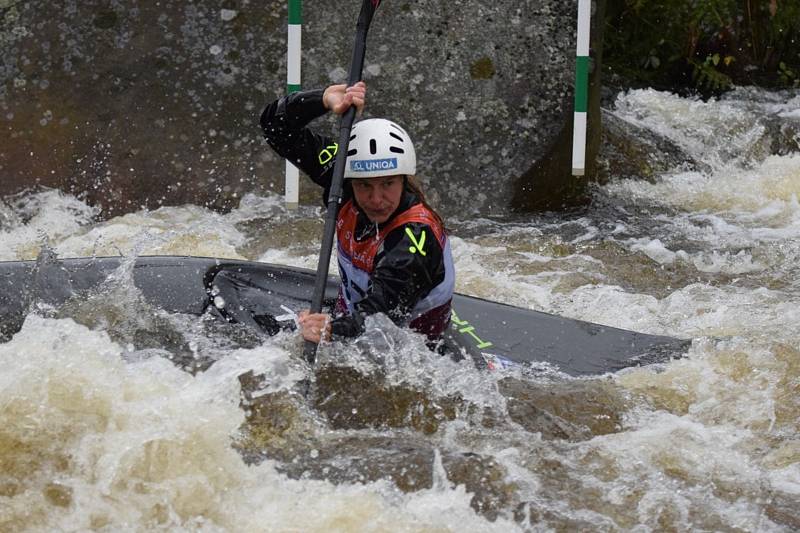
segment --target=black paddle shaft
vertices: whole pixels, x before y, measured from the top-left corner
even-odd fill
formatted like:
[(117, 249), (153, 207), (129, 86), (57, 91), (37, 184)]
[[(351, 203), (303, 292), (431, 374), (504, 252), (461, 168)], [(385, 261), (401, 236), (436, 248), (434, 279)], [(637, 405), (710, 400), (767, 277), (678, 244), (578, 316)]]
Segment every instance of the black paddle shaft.
[[(342, 197), (343, 179), (351, 130), (356, 112), (355, 106), (351, 106), (342, 116), (340, 126), (338, 147), (328, 199), (323, 236), (310, 309), (310, 313), (320, 313), (327, 281), (338, 212)], [(373, 16), (381, 0), (363, 0), (356, 28), (356, 34), (349, 75), (348, 86), (356, 84), (361, 78), (365, 54), (367, 33)], [(317, 343), (306, 341), (304, 348), (304, 356), (309, 363), (314, 364), (316, 357)]]

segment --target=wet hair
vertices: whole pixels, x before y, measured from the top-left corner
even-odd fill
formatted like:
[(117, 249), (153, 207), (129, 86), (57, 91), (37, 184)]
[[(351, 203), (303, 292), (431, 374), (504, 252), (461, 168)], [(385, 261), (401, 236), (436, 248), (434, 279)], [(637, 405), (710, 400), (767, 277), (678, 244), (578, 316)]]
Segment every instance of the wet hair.
[(405, 175), (405, 189), (415, 195), (420, 201), (431, 213), (441, 227), (446, 228), (442, 218), (438, 213), (427, 201), (420, 185), (415, 176), (409, 175)]

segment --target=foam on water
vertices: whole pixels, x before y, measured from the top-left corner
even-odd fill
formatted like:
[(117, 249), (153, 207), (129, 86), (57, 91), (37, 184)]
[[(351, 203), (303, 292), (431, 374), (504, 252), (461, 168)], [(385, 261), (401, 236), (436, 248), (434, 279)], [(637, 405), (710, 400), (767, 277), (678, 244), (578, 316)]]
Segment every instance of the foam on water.
[(697, 212), (708, 211), (737, 216), (751, 224), (759, 223), (767, 227), (776, 228), (798, 223), (798, 195), (800, 191), (800, 154), (788, 156), (770, 156), (751, 169), (739, 169), (723, 168), (708, 175), (697, 172), (686, 172), (663, 176), (655, 183), (637, 180), (621, 180), (609, 186), (609, 191), (641, 200), (654, 200), (673, 207)]
[(128, 214), (97, 225), (85, 234), (72, 236), (61, 241), (55, 248), (60, 257), (103, 256), (124, 254), (149, 255), (187, 255), (243, 259), (236, 249), (245, 242), (245, 237), (224, 217), (197, 206), (163, 207), (157, 210)]
[(49, 243), (60, 257), (108, 256), (126, 255), (191, 255), (242, 259), (236, 250), (246, 239), (227, 217), (197, 206), (164, 207), (154, 211), (142, 211), (94, 223), (100, 211), (72, 197), (57, 191), (47, 191), (18, 196), (11, 203), (13, 212), (26, 223), (13, 225), (0, 233), (0, 260), (16, 260), (35, 259), (43, 242)]
[[(695, 344), (688, 357), (674, 362), (659, 372), (648, 369), (630, 370), (619, 375), (616, 381), (638, 395), (642, 395), (655, 409), (632, 413), (625, 434), (603, 437), (605, 453), (613, 455), (617, 466), (632, 475), (649, 477), (651, 481), (636, 480), (631, 486), (660, 485), (668, 487), (671, 492), (691, 495), (681, 505), (696, 508), (697, 502), (704, 502), (724, 527), (738, 527), (748, 530), (784, 530), (770, 521), (760, 506), (755, 506), (746, 495), (767, 490), (776, 501), (796, 502), (796, 483), (786, 483), (786, 474), (795, 472), (800, 460), (800, 449), (796, 445), (797, 430), (796, 417), (800, 403), (796, 396), (795, 376), (800, 368), (800, 355), (794, 346), (759, 338), (736, 337), (721, 341), (706, 340)], [(625, 458), (635, 456), (638, 473), (634, 473)]]
[(388, 385), (409, 387), (424, 392), (432, 398), (458, 397), (474, 406), (504, 408), (505, 400), (497, 391), (497, 381), (503, 377), (514, 375), (514, 371), (503, 373), (476, 373), (473, 361), (465, 353), (465, 358), (457, 362), (447, 357), (441, 357), (427, 349), (425, 336), (396, 326), (384, 315), (366, 317), (366, 333), (350, 346), (339, 344), (323, 345), (318, 354), (320, 364), (348, 365), (367, 375), (379, 373)]
[(158, 356), (129, 364), (120, 357), (123, 350), (102, 332), (92, 331), (69, 320), (44, 319), (31, 315), (13, 340), (0, 346), (0, 361), (5, 371), (0, 376), (0, 461), (4, 466), (0, 489), (0, 528), (10, 530), (85, 529), (198, 531), (297, 530), (303, 531), (385, 529), (404, 531), (435, 529), (475, 531), (511, 531), (516, 525), (500, 520), (492, 524), (477, 516), (469, 506), (470, 496), (463, 488), (440, 483), (430, 489), (404, 496), (386, 481), (364, 485), (331, 484), (323, 481), (292, 481), (277, 473), (270, 462), (248, 467), (230, 445), (245, 417), (239, 406), (239, 375), (249, 370), (276, 376), (286, 385), (296, 378), (282, 370), (288, 354), (268, 345), (235, 354), (206, 372), (192, 377)]
[(770, 140), (767, 127), (760, 119), (764, 113), (749, 107), (734, 99), (703, 101), (699, 99), (684, 98), (652, 89), (641, 89), (619, 94), (615, 103), (615, 112), (624, 119), (669, 138), (697, 159), (718, 167), (734, 164), (744, 164), (762, 159), (769, 154)]
[(0, 226), (0, 260), (34, 259), (38, 254), (41, 242), (48, 239), (52, 244), (72, 235), (83, 233), (99, 214), (99, 209), (91, 207), (72, 196), (55, 190), (45, 190), (39, 193), (18, 195), (4, 200), (8, 204), (6, 208), (13, 223), (9, 223), (7, 227)]
[(752, 531), (781, 531), (780, 527), (771, 522), (760, 506), (744, 497), (750, 491), (760, 489), (766, 478), (745, 448), (752, 433), (723, 425), (711, 426), (664, 412), (655, 412), (629, 422), (631, 426), (623, 433), (599, 437), (578, 447), (572, 459), (586, 463), (580, 481), (604, 494), (600, 499), (606, 503), (605, 514), (616, 519), (616, 525), (624, 529), (635, 523), (646, 529), (659, 530), (666, 524), (679, 530), (705, 529), (716, 530), (735, 528)]

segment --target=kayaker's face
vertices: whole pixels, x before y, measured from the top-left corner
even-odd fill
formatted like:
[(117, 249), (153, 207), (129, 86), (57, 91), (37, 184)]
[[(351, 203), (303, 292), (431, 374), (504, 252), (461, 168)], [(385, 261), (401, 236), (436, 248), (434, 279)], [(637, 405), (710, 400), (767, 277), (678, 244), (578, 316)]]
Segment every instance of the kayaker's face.
[(403, 192), (403, 175), (369, 178), (352, 179), (351, 183), (356, 202), (372, 222), (380, 224), (386, 221), (399, 206)]

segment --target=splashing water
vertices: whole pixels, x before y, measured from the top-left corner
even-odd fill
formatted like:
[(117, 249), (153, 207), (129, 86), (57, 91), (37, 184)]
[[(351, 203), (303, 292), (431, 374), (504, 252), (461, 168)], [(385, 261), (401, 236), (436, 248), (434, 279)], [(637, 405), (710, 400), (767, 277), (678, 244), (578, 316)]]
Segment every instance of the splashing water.
[[(147, 306), (122, 270), (100, 291), (79, 297), (54, 313), (31, 313), (18, 334), (0, 346), (0, 530), (320, 530), (465, 531), (562, 530), (798, 530), (800, 493), (800, 327), (800, 155), (773, 149), (772, 120), (793, 121), (798, 96), (739, 90), (724, 100), (703, 102), (649, 90), (621, 94), (615, 114), (667, 137), (709, 167), (707, 173), (676, 169), (652, 181), (616, 180), (596, 191), (593, 206), (577, 214), (522, 219), (449, 221), (460, 292), (617, 327), (694, 339), (684, 359), (590, 379), (515, 370), (488, 374), (429, 354), (421, 338), (376, 317), (369, 336), (349, 345), (322, 346), (319, 365), (313, 372), (300, 360), (301, 342), (288, 332), (264, 341), (206, 317), (175, 316)], [(107, 220), (75, 198), (54, 190), (6, 198), (0, 206), (0, 248), (4, 261), (36, 258), (44, 238), (59, 256), (166, 254), (242, 258), (314, 268), (322, 226), (319, 208), (286, 211), (277, 197), (246, 196), (232, 213), (220, 214), (195, 206), (142, 211)]]

